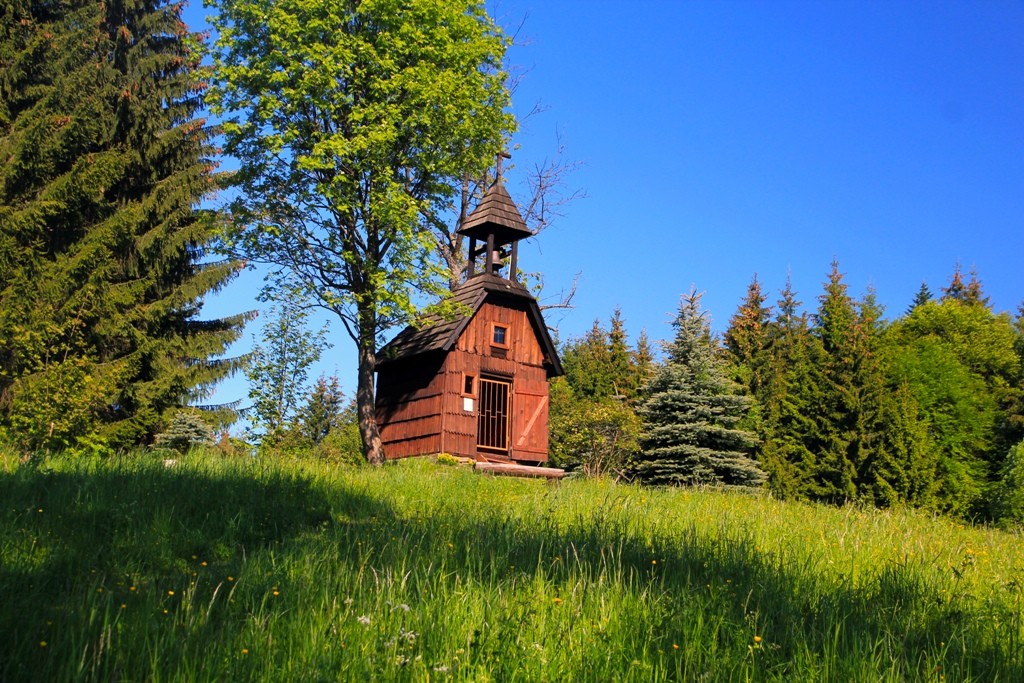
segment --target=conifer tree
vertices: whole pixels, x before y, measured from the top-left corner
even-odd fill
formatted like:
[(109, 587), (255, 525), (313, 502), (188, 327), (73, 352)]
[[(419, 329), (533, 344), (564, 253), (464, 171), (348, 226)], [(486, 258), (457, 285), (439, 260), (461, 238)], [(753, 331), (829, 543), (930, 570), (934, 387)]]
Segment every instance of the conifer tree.
[(801, 303), (792, 287), (792, 280), (788, 277), (777, 304), (777, 313), (768, 330), (768, 366), (762, 391), (757, 397), (761, 404), (763, 433), (759, 459), (769, 476), (768, 486), (777, 494), (785, 498), (817, 498), (821, 494), (814, 478), (817, 467), (817, 448), (821, 441), (815, 407), (819, 401), (820, 343), (811, 334), (807, 315), (800, 312)]
[(824, 292), (819, 298), (820, 303), (815, 318), (814, 334), (821, 343), (823, 353), (821, 399), (816, 408), (822, 427), (817, 478), (822, 489), (822, 498), (839, 503), (857, 498), (856, 484), (857, 474), (854, 449), (856, 414), (856, 362), (854, 344), (856, 317), (853, 301), (849, 295), (837, 262), (833, 261)]
[(345, 397), (337, 376), (326, 377), (322, 375), (315, 383), (308, 395), (305, 403), (300, 409), (297, 416), (298, 426), (303, 436), (313, 444), (319, 444), (329, 435), (331, 431), (341, 426), (346, 405)]
[(638, 397), (643, 388), (653, 375), (655, 364), (655, 357), (646, 330), (642, 329), (637, 338), (636, 343), (631, 355), (631, 363), (634, 373), (634, 395)]
[(211, 216), (197, 211), (197, 205), (213, 188), (210, 131), (196, 115), (204, 86), (199, 35), (189, 33), (181, 20), (182, 3), (159, 0), (68, 0), (57, 3), (25, 0), (3, 4), (0, 35), (0, 153), (6, 162), (0, 170), (0, 348), (0, 420), (23, 447), (30, 449), (73, 446), (78, 438), (96, 432), (113, 447), (148, 440), (180, 405), (206, 397), (219, 379), (239, 366), (235, 361), (214, 361), (238, 335), (244, 316), (211, 321), (196, 320), (205, 295), (221, 287), (237, 271), (237, 264), (206, 259), (215, 226)]
[(822, 357), (820, 401), (816, 406), (823, 429), (817, 475), (823, 499), (834, 503), (862, 498), (872, 489), (873, 481), (885, 468), (874, 468), (874, 461), (887, 458), (881, 436), (880, 414), (884, 385), (877, 353), (877, 344), (881, 312), (871, 291), (857, 305), (849, 295), (837, 262), (833, 262), (815, 318), (814, 334), (821, 341)]
[(730, 324), (724, 335), (725, 348), (729, 354), (732, 364), (736, 371), (736, 378), (755, 396), (762, 394), (767, 366), (768, 329), (771, 316), (771, 308), (765, 305), (766, 298), (755, 274), (737, 311), (730, 320)]
[(886, 439), (886, 428), (893, 423), (887, 420), (888, 414), (886, 410), (892, 403), (886, 384), (886, 377), (880, 356), (881, 338), (886, 326), (883, 320), (884, 309), (878, 304), (875, 290), (870, 285), (867, 292), (856, 304), (857, 316), (855, 331), (856, 373), (856, 449), (857, 487), (859, 499), (872, 502), (877, 505), (891, 505), (904, 500), (900, 493), (906, 490), (905, 465), (888, 447), (889, 443)]
[(972, 267), (970, 274), (970, 278), (964, 290), (963, 297), (964, 303), (988, 308), (990, 307), (990, 300), (988, 296), (984, 294), (979, 276), (976, 267)]
[(905, 379), (894, 388), (883, 402), (882, 408), (883, 412), (885, 452), (889, 457), (879, 459), (872, 463), (867, 476), (870, 496), (876, 505), (883, 507), (905, 502), (915, 507), (930, 509), (937, 507), (938, 479), (938, 455), (926, 421), (922, 417), (919, 405)]
[(926, 282), (922, 281), (921, 287), (915, 295), (911, 303), (906, 312), (908, 315), (913, 312), (913, 310), (933, 299), (932, 293)]
[(601, 325), (599, 320), (595, 319), (590, 330), (586, 332), (582, 338), (570, 340), (563, 348), (560, 355), (565, 373), (566, 380), (573, 389), (574, 394), (579, 398), (597, 399), (609, 397), (614, 394), (614, 381), (609, 364), (610, 358), (610, 347), (608, 333)]
[(1012, 388), (1014, 393), (1006, 400), (1007, 430), (1009, 440), (1018, 441), (1024, 438), (1024, 301), (1019, 306), (1014, 321), (1014, 329), (1016, 333), (1016, 338), (1014, 344), (1018, 360), (1016, 372), (1018, 379), (1016, 386)]
[(620, 399), (631, 399), (635, 397), (635, 390), (637, 383), (635, 379), (636, 372), (632, 362), (632, 356), (628, 344), (627, 334), (620, 307), (616, 307), (610, 320), (610, 325), (608, 333), (608, 363), (613, 385), (613, 397)]
[(953, 300), (962, 302), (966, 300), (967, 285), (964, 283), (961, 264), (958, 261), (955, 265), (954, 271), (951, 276), (949, 285), (943, 288), (941, 300), (944, 301)]
[(609, 329), (605, 329), (598, 319), (594, 321), (592, 327), (582, 338), (571, 340), (563, 346), (560, 355), (566, 379), (578, 399), (601, 400), (613, 398), (632, 400), (641, 382), (632, 352), (629, 347), (626, 329), (619, 309), (615, 309), (609, 323)]
[(644, 425), (641, 453), (633, 469), (634, 475), (643, 482), (655, 484), (715, 484), (746, 487), (760, 486), (767, 477), (752, 456), (757, 436), (736, 427), (749, 408), (750, 398), (737, 394), (738, 388), (728, 379), (704, 312), (700, 305), (701, 294), (692, 288), (682, 299), (677, 317), (673, 323), (676, 333), (672, 343), (666, 345), (667, 358), (646, 388), (645, 397), (639, 409)]

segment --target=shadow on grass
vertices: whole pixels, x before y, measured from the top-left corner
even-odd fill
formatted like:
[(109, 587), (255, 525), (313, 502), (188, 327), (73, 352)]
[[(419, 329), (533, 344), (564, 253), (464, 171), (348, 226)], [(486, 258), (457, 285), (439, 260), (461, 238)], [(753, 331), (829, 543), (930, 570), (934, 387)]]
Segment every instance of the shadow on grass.
[(358, 500), (340, 501), (336, 492), (329, 501), (324, 492), (303, 477), (282, 474), (278, 471), (256, 472), (245, 468), (218, 470), (182, 464), (168, 467), (157, 461), (54, 470), (26, 467), (0, 475), (0, 582), (4, 603), (0, 613), (0, 639), (8, 655), (0, 659), (0, 680), (36, 680), (33, 660), (49, 633), (80, 629), (90, 618), (79, 612), (102, 608), (96, 593), (117, 594), (116, 603), (148, 591), (166, 595), (170, 586), (180, 592), (201, 572), (215, 582), (239, 575), (247, 558), (288, 544), (293, 538), (325, 528), (331, 522), (332, 506), (342, 505), (368, 515), (387, 516), (379, 502), (352, 493)]
[[(62, 472), (27, 469), (0, 475), (0, 548), (3, 552), (0, 580), (5, 605), (0, 610), (0, 637), (10, 656), (0, 664), (0, 680), (33, 680), (33, 649), (49, 621), (81, 622), (67, 611), (87, 605), (90, 590), (122, 591), (135, 584), (181, 586), (199, 568), (218, 576), (239, 575), (247, 558), (271, 552), (297, 556), (316, 547), (309, 535), (336, 545), (343, 572), (369, 562), (378, 568), (401, 566), (416, 578), (439, 573), (438, 553), (449, 552), (443, 581), (483, 571), (482, 581), (527, 578), (542, 570), (548, 581), (562, 585), (615, 572), (629, 579), (623, 590), (649, 591), (663, 596), (663, 624), (638, 624), (638, 629), (662, 632), (667, 647), (685, 627), (672, 621), (698, 601), (728, 625), (717, 637), (730, 638), (745, 630), (765, 637), (764, 678), (786, 678), (794, 658), (850, 656), (854, 667), (868, 659), (896, 678), (938, 680), (939, 674), (924, 668), (934, 659), (944, 662), (949, 680), (1024, 680), (1019, 637), (1021, 617), (956, 596), (937, 595), (912, 567), (875, 568), (875, 580), (858, 589), (761, 552), (751, 538), (724, 529), (713, 539), (694, 526), (671, 535), (645, 534), (598, 506), (570, 523), (515, 517), (491, 505), (478, 513), (445, 503), (413, 509), (343, 483), (326, 490), (302, 477), (284, 474), (164, 467), (160, 464)], [(1000, 641), (992, 626), (1000, 619), (1012, 636)], [(820, 680), (842, 680), (842, 671), (832, 670)], [(453, 487), (471, 481), (452, 476)]]

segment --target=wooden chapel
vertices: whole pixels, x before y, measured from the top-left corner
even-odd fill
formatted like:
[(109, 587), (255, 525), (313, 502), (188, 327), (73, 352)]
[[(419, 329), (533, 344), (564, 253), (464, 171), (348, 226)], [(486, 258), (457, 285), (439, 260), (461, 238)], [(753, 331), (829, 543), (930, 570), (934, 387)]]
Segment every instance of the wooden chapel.
[(386, 459), (443, 453), (470, 458), (478, 462), (540, 464), (548, 459), (548, 379), (562, 374), (562, 367), (534, 296), (517, 280), (518, 242), (532, 235), (501, 181), (499, 168), (498, 178), (457, 232), (469, 241), (467, 279), (451, 295), (465, 313), (454, 319), (434, 320), (421, 328), (406, 328), (378, 352), (376, 413)]

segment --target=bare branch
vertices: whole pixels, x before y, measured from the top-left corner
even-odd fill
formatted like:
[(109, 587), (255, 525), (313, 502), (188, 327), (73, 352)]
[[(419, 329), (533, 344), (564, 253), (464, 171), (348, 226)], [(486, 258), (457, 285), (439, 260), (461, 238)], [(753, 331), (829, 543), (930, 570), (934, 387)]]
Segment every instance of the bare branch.
[(550, 303), (546, 304), (542, 303), (538, 305), (542, 311), (554, 309), (569, 309), (573, 308), (572, 301), (576, 294), (579, 281), (583, 272), (577, 272), (573, 279), (568, 292), (564, 290), (560, 291), (557, 297), (551, 297), (559, 300), (555, 303)]

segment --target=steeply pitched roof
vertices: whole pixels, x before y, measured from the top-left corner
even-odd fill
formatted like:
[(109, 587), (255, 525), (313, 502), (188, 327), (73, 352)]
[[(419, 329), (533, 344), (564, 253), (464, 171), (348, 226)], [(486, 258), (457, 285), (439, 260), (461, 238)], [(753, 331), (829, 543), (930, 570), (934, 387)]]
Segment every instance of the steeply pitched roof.
[(453, 292), (452, 301), (468, 308), (467, 314), (448, 320), (437, 318), (418, 328), (411, 326), (407, 327), (377, 352), (378, 367), (400, 360), (435, 351), (447, 352), (453, 348), (459, 337), (487, 299), (520, 301), (524, 306), (546, 358), (550, 361), (549, 376), (562, 376), (563, 371), (554, 345), (545, 325), (537, 302), (525, 287), (518, 283), (488, 274), (479, 274), (469, 280)]
[(487, 233), (493, 231), (502, 244), (534, 235), (526, 225), (517, 208), (502, 182), (497, 182), (489, 188), (480, 203), (466, 219), (457, 233), (485, 239)]

